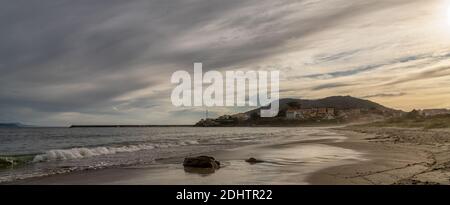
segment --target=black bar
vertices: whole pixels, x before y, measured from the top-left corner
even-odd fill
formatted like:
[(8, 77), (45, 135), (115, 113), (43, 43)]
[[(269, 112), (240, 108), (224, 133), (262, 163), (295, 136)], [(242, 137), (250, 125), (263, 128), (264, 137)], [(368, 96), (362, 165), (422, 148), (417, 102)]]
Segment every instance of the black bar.
[[(184, 204), (191, 203), (198, 204), (247, 203), (272, 204), (285, 201), (298, 202), (292, 204), (312, 204), (309, 202), (325, 202), (334, 204), (338, 202), (343, 203), (353, 203), (357, 202), (358, 204), (377, 203), (383, 204), (388, 203), (422, 202), (428, 204), (434, 201), (447, 200), (450, 193), (450, 186), (287, 186), (283, 185), (275, 186), (236, 186), (232, 185), (228, 186), (166, 186), (162, 185), (154, 186), (56, 186), (12, 186), (6, 185), (0, 187), (0, 195), (2, 202), (18, 202), (31, 199), (36, 202), (53, 203), (63, 204), (65, 201), (73, 203), (83, 203), (87, 201), (100, 203), (108, 201), (128, 204), (142, 202), (146, 202), (140, 204), (162, 204), (157, 202), (177, 203)], [(259, 196), (263, 196), (261, 190), (265, 190), (265, 199), (240, 195), (239, 199), (228, 195), (223, 198), (224, 191), (232, 193), (245, 193), (245, 190), (257, 190)], [(177, 199), (181, 192), (185, 198), (187, 192), (206, 192), (210, 193), (208, 200), (204, 198), (188, 199), (189, 198)], [(268, 190), (272, 191), (269, 200), (268, 195)]]

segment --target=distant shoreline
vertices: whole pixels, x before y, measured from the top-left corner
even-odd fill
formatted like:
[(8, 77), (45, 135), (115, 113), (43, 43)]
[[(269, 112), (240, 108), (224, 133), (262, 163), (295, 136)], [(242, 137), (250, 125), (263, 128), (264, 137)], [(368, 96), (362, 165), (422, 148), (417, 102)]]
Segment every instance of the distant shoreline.
[(133, 128), (134, 127), (194, 127), (194, 125), (72, 125), (68, 127), (71, 128), (118, 128), (125, 127), (125, 128), (129, 127)]
[(226, 125), (210, 126), (206, 126), (184, 125), (72, 125), (68, 127), (71, 128), (123, 128), (121, 127), (127, 128), (131, 128), (152, 127), (203, 127), (205, 128), (210, 127), (208, 128), (215, 127), (321, 127), (338, 126), (347, 125), (351, 123), (296, 123), (298, 124), (292, 123), (287, 123), (285, 124), (271, 124), (249, 125), (245, 124), (239, 125)]

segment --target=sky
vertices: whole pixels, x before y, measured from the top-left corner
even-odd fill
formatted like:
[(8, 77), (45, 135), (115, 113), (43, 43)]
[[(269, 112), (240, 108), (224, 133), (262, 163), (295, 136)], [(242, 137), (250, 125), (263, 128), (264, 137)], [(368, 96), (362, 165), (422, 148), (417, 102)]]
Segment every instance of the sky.
[[(20, 122), (29, 124), (63, 126), (74, 124), (189, 124), (197, 121), (204, 116), (205, 108), (175, 107), (170, 103), (170, 96), (175, 85), (170, 83), (171, 75), (178, 70), (192, 71), (194, 62), (203, 62), (203, 71), (216, 70), (223, 72), (229, 70), (280, 70), (280, 97), (314, 99), (337, 95), (349, 95), (374, 101), (390, 107), (407, 111), (416, 108), (450, 108), (450, 0), (282, 0), (278, 1), (264, 0), (95, 0), (44, 0), (38, 1), (18, 0), (12, 1), (0, 0), (0, 122)], [(207, 109), (212, 117), (245, 109), (216, 107)]]

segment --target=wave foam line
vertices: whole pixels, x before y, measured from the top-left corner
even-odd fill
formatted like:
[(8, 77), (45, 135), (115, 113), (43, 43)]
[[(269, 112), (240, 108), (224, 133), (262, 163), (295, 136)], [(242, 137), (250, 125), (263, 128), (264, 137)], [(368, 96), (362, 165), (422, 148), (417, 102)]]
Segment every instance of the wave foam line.
[(165, 148), (179, 146), (191, 145), (196, 144), (200, 144), (194, 140), (189, 140), (185, 141), (175, 144), (150, 144), (132, 145), (117, 147), (107, 147), (81, 148), (63, 149), (49, 150), (42, 154), (36, 155), (33, 160), (33, 162), (55, 161), (60, 160), (75, 159), (79, 159), (89, 157), (127, 152), (134, 152), (142, 150), (150, 150), (156, 148)]

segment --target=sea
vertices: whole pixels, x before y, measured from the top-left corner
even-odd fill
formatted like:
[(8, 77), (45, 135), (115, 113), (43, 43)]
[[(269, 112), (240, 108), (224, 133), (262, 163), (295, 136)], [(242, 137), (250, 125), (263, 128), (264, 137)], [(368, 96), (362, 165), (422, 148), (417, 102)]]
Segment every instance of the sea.
[(175, 158), (250, 145), (293, 141), (298, 140), (314, 140), (331, 138), (335, 140), (344, 140), (346, 136), (332, 135), (322, 129), (293, 127), (213, 127), (209, 128), (201, 127), (149, 127), (135, 128), (131, 127), (103, 128), (0, 128), (0, 183), (35, 177), (39, 177), (84, 170), (129, 166), (151, 165), (162, 159)]

